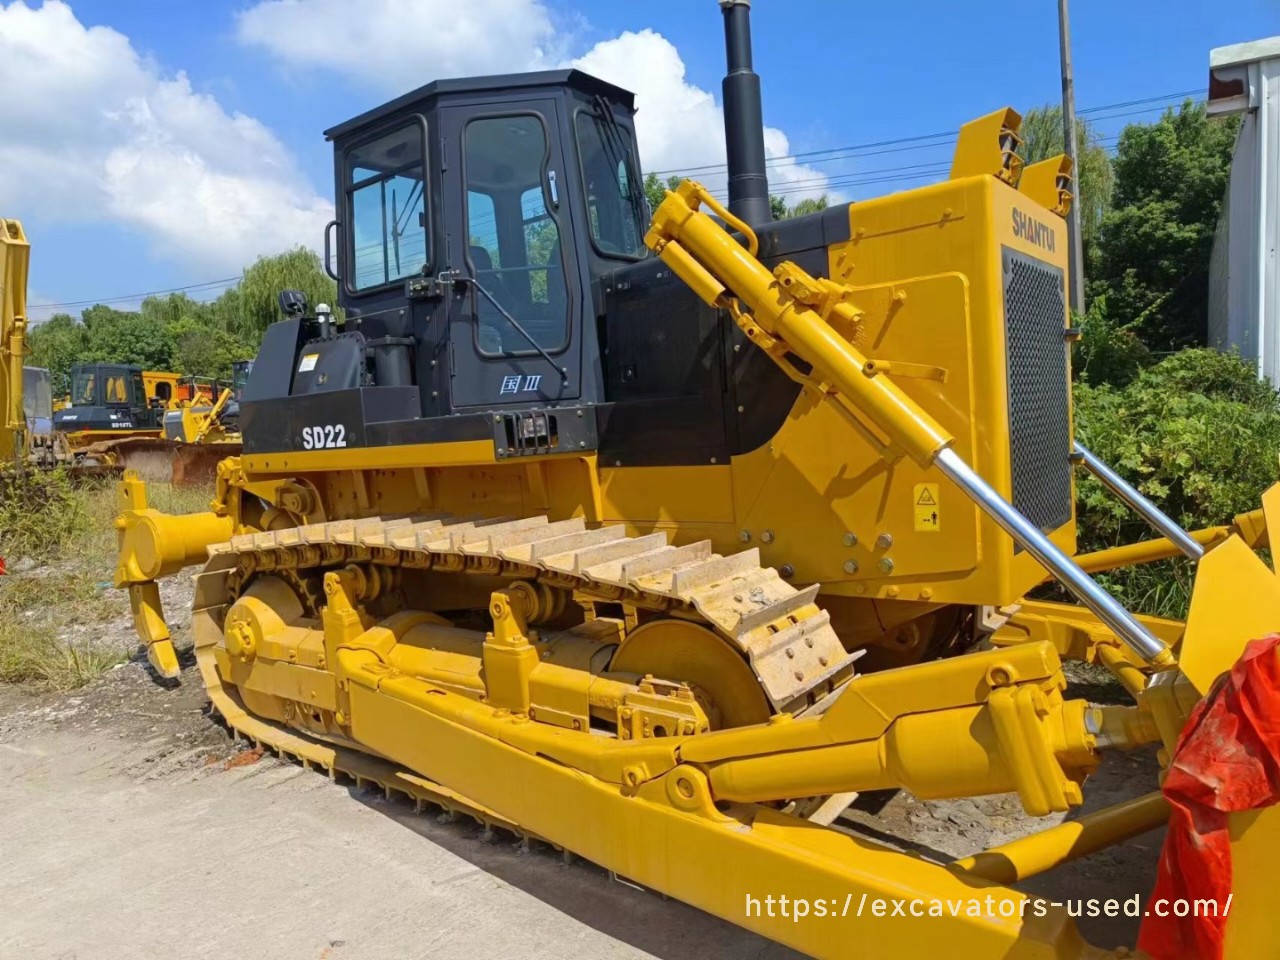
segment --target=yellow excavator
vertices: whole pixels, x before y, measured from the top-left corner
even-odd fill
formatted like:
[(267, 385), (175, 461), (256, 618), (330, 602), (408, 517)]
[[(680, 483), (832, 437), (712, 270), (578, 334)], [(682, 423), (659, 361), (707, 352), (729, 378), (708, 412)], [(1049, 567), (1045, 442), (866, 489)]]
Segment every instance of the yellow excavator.
[[(1080, 813), (1103, 754), (1155, 746), (1167, 768), (1253, 642), (1280, 627), (1280, 579), (1256, 554), (1280, 516), (1280, 487), (1228, 527), (1186, 533), (1072, 437), (1065, 221), (1073, 180), (1065, 157), (1023, 165), (1017, 112), (1002, 109), (962, 127), (949, 177), (939, 183), (775, 223), (770, 216), (758, 77), (752, 71), (747, 2), (722, 0), (729, 71), (724, 83), (729, 203), (687, 180), (650, 212), (641, 188), (631, 93), (577, 70), (437, 81), (326, 131), (335, 151), (337, 218), (326, 231), (346, 320), (285, 290), (239, 404), (243, 455), (221, 462), (211, 511), (177, 517), (152, 510), (136, 476), (121, 483), (118, 571), (151, 663), (166, 678), (180, 674), (156, 581), (196, 563), (193, 627), (196, 661), (214, 709), (236, 732), (286, 756), (555, 846), (814, 956), (1098, 957), (1065, 909), (1023, 891), (1019, 882), (1166, 824), (1171, 809), (1157, 782), (1136, 786), (1133, 800)], [(897, 788), (924, 799), (1014, 793), (1029, 815), (1068, 814), (1068, 820), (949, 864), (904, 851), (839, 819), (857, 792)], [(1280, 812), (1263, 802), (1227, 816), (1233, 900), (1223, 933), (1226, 957), (1271, 956), (1280, 935), (1269, 876), (1280, 844)], [(1186, 623), (1130, 613), (1090, 573), (1184, 554), (1199, 562)], [(1076, 557), (1074, 473), (1091, 470), (1161, 534), (1135, 547)], [(1064, 659), (1105, 665), (1133, 696), (1129, 705), (1099, 707), (1070, 694)], [(750, 908), (765, 895), (824, 905), (824, 920)], [(1077, 602), (1027, 599), (1048, 575)], [(961, 904), (928, 918), (873, 904)]]
[(29, 245), (20, 222), (14, 219), (0, 219), (0, 466), (26, 460), (28, 421), (24, 398), (24, 363), (27, 322), (26, 311), (27, 276), (29, 267)]

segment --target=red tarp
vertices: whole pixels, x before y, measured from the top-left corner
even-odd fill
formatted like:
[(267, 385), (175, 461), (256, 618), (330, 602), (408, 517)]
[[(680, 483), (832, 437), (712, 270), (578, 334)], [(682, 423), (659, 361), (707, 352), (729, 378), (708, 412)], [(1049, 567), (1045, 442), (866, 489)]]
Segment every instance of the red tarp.
[[(1233, 878), (1227, 814), (1276, 804), (1280, 795), (1280, 634), (1251, 642), (1229, 674), (1218, 681), (1208, 696), (1197, 706), (1182, 733), (1163, 790), (1173, 809), (1154, 888), (1140, 932), (1139, 947), (1158, 960), (1220, 960), (1227, 917), (1173, 917), (1173, 902), (1213, 899), (1222, 913), (1232, 889)], [(1153, 906), (1160, 898), (1166, 901), (1167, 917), (1155, 916)]]

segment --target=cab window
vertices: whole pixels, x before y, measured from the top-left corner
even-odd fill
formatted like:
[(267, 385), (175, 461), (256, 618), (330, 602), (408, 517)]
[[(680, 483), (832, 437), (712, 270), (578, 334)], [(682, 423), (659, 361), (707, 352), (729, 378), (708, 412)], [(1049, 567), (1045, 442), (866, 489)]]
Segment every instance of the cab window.
[(41, 368), (24, 367), (23, 372), (24, 379), (23, 390), (24, 414), (27, 419), (52, 418), (52, 402), (51, 383), (49, 371)]
[(354, 290), (365, 290), (398, 281), (421, 272), (429, 261), (428, 225), (424, 186), (424, 132), (420, 122), (416, 121), (348, 151), (346, 159), (349, 251), (352, 268), (348, 271)]
[(545, 350), (559, 350), (567, 344), (569, 301), (562, 257), (561, 231), (554, 208), (561, 185), (552, 186), (545, 167), (549, 144), (541, 117), (528, 114), (474, 119), (467, 123), (464, 135), (464, 161), (467, 195), (468, 265), (486, 294), (476, 291), (476, 343), (481, 353), (502, 355), (533, 352), (533, 348), (506, 317), (510, 315)]
[(530, 268), (530, 298), (533, 303), (550, 304), (549, 276), (552, 269), (557, 269), (560, 265), (551, 263), (552, 254), (558, 255), (559, 234), (556, 223), (547, 212), (540, 186), (527, 190), (521, 197), (521, 211), (523, 223), (524, 259)]
[(128, 404), (127, 387), (127, 380), (123, 374), (108, 375), (104, 380), (105, 390), (105, 402), (111, 404)]
[(72, 391), (72, 403), (80, 405), (93, 405), (96, 401), (96, 382), (94, 372), (78, 371), (73, 374)]
[(638, 175), (632, 138), (628, 130), (599, 112), (578, 111), (575, 123), (587, 202), (587, 213), (592, 243), (600, 254), (634, 260), (646, 255), (643, 238), (647, 215), (640, 183), (632, 181)]

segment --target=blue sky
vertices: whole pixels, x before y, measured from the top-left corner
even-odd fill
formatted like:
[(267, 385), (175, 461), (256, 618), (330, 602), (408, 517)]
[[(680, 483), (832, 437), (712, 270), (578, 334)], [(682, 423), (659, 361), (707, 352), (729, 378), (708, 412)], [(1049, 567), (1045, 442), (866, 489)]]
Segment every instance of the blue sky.
[[(653, 0), (642, 4), (579, 0), (233, 0), (75, 0), (68, 3), (0, 2), (0, 89), (22, 92), (0, 98), (0, 214), (22, 218), (34, 243), (30, 288), (37, 303), (102, 299), (229, 278), (256, 256), (301, 242), (314, 246), (331, 207), (331, 156), (321, 130), (398, 93), (434, 78), (576, 62), (638, 91), (641, 106), (640, 141), (646, 170), (720, 162), (717, 102), (724, 61), (720, 17), (714, 0)], [(1056, 99), (1059, 85), (1056, 4), (1050, 0), (1011, 6), (993, 1), (890, 3), (756, 0), (753, 10), (757, 70), (762, 76), (771, 155), (786, 155), (937, 133), (1005, 104), (1024, 109)], [(1071, 14), (1079, 108), (1089, 108), (1203, 89), (1211, 47), (1280, 33), (1280, 0), (1238, 0), (1234, 3), (1075, 0)], [(825, 191), (850, 200), (937, 179), (951, 146), (940, 138), (876, 153), (864, 148), (835, 160), (811, 157), (779, 167), (780, 188), (794, 197)], [(1095, 113), (1102, 135), (1112, 138), (1126, 122), (1154, 119), (1168, 100)], [(222, 289), (213, 285), (193, 291), (204, 298)]]

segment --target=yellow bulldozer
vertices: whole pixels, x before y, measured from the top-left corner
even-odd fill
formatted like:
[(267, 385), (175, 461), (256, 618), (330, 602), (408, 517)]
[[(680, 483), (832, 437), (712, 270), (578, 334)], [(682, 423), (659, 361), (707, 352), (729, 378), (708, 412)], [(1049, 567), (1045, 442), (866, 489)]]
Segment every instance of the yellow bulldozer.
[(74, 475), (119, 474), (127, 469), (177, 483), (212, 481), (218, 459), (241, 452), (229, 415), (234, 409), (233, 386), (178, 373), (146, 370), (130, 364), (88, 363), (74, 365), (70, 370), (71, 392), (68, 403), (53, 414), (53, 430), (67, 453), (61, 457)]
[[(345, 321), (285, 290), (238, 409), (244, 452), (220, 463), (212, 510), (179, 517), (149, 509), (142, 480), (122, 482), (117, 586), (126, 589), (151, 663), (166, 678), (180, 674), (156, 581), (195, 564), (194, 652), (214, 710), (236, 731), (275, 752), (560, 848), (814, 956), (1100, 957), (1065, 910), (1021, 889), (1021, 881), (1167, 824), (1172, 804), (1157, 782), (1136, 786), (1133, 800), (1080, 813), (1102, 755), (1154, 745), (1171, 771), (1209, 712), (1229, 709), (1277, 654), (1265, 639), (1280, 626), (1280, 579), (1257, 557), (1280, 510), (1280, 488), (1229, 527), (1186, 533), (1072, 437), (1065, 216), (1073, 177), (1065, 157), (1023, 165), (1017, 112), (1002, 109), (961, 128), (949, 178), (933, 185), (772, 222), (746, 0), (721, 0), (728, 58), (724, 93), (729, 203), (687, 180), (650, 212), (641, 188), (631, 93), (577, 70), (437, 81), (326, 131), (335, 151), (337, 218), (329, 227)], [(1014, 793), (1030, 816), (1069, 813), (1068, 820), (951, 863), (904, 851), (839, 819), (858, 792), (888, 788), (926, 799)], [(1226, 810), (1215, 841), (1228, 860), (1229, 915), (1189, 928), (1235, 957), (1273, 956), (1280, 933), (1268, 878), (1280, 840), (1280, 812), (1266, 799)], [(1199, 562), (1186, 623), (1130, 613), (1090, 574), (1181, 554)], [(1091, 470), (1157, 530), (1155, 540), (1076, 557), (1074, 474)], [(1106, 666), (1133, 702), (1099, 707), (1070, 693), (1062, 665), (1068, 658)], [(821, 920), (749, 908), (766, 893), (824, 906)], [(1077, 602), (1027, 599), (1049, 577)], [(914, 904), (961, 904), (922, 919)]]

